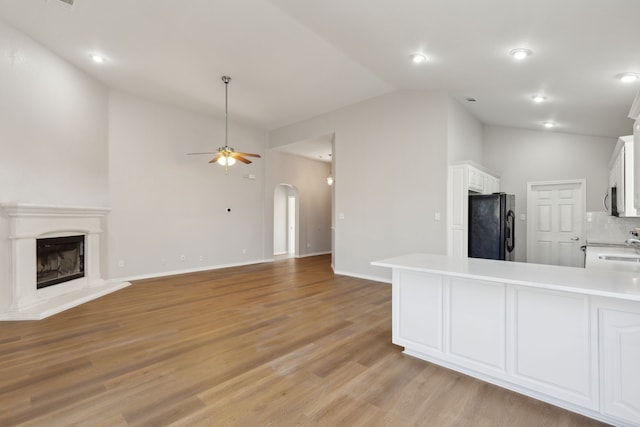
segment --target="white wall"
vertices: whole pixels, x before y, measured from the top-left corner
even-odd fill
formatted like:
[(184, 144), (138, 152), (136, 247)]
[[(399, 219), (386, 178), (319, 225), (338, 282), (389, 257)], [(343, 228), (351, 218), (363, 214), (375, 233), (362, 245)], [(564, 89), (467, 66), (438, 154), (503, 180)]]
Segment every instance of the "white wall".
[[(315, 136), (335, 132), (334, 152), (335, 204), (336, 219), (334, 264), (336, 272), (359, 276), (389, 280), (390, 272), (386, 269), (371, 266), (370, 261), (412, 252), (446, 253), (446, 229), (447, 125), (448, 97), (442, 94), (426, 92), (398, 92), (368, 100), (303, 122), (272, 131), (269, 136), (270, 147), (288, 144)], [(442, 221), (434, 221), (435, 212), (440, 213)]]
[[(20, 32), (0, 21), (0, 202), (9, 202), (85, 206), (105, 206), (108, 198), (107, 177), (107, 89)], [(0, 306), (8, 305), (6, 289), (9, 283), (9, 244), (6, 218), (0, 220)]]
[[(325, 181), (330, 172), (330, 164), (324, 162), (316, 161), (274, 150), (268, 150), (266, 157), (265, 224), (274, 224), (274, 190), (281, 184), (287, 184), (294, 188), (298, 198), (298, 256), (305, 256), (331, 252), (331, 189)], [(271, 256), (274, 251), (274, 228), (267, 228), (265, 232), (265, 256)], [(285, 218), (283, 251), (287, 252), (286, 229), (286, 208), (283, 214)], [(283, 196), (286, 204), (286, 197), (294, 191), (289, 189)]]
[(586, 205), (587, 211), (602, 211), (602, 201), (608, 182), (608, 164), (617, 140), (613, 138), (596, 137), (568, 134), (557, 132), (527, 130), (495, 126), (484, 126), (484, 165), (501, 175), (501, 191), (516, 195), (516, 261), (526, 261), (526, 221), (519, 220), (520, 214), (526, 214), (526, 203), (527, 181), (547, 181), (586, 178), (587, 186), (586, 190), (587, 196)]
[(448, 98), (447, 106), (448, 110), (447, 133), (448, 131), (448, 161), (451, 163), (459, 161), (470, 160), (482, 165), (483, 163), (483, 124), (473, 116), (456, 100), (452, 98)]
[[(263, 227), (264, 159), (256, 159), (250, 166), (238, 163), (230, 168), (227, 176), (222, 166), (207, 163), (212, 156), (186, 156), (188, 152), (214, 151), (224, 142), (224, 121), (146, 100), (113, 90), (109, 99), (109, 181), (112, 211), (108, 219), (109, 249), (109, 277), (124, 277), (154, 275), (162, 273), (263, 261)], [(239, 150), (264, 155), (266, 133), (229, 123), (229, 144)], [(248, 174), (255, 174), (256, 180), (244, 178)], [(122, 268), (118, 264), (121, 259), (125, 263)]]
[(0, 160), (0, 200), (5, 201), (51, 204), (75, 204), (104, 206), (107, 199), (107, 94), (106, 88), (23, 34), (0, 21), (0, 91), (0, 142), (2, 149)]

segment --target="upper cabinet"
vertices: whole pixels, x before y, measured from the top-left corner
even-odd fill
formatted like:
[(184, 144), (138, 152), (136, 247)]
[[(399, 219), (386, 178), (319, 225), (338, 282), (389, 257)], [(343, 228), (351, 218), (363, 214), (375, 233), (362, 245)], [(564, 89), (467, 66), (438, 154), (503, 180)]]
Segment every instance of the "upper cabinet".
[(449, 166), (448, 181), (448, 224), (447, 229), (448, 237), (448, 255), (463, 256), (468, 256), (468, 197), (470, 193), (483, 194), (489, 194), (500, 191), (500, 179), (497, 175), (478, 165), (471, 162), (463, 162)]

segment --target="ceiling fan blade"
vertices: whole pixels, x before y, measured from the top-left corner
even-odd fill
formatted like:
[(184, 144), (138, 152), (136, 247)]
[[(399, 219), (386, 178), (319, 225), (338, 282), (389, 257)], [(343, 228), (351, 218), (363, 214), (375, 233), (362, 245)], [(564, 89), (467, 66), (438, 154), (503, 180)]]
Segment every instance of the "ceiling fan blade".
[(248, 164), (253, 163), (250, 160), (246, 159), (243, 157), (239, 155), (238, 156), (236, 152), (235, 155), (230, 156), (246, 164)]
[(194, 155), (211, 154), (215, 154), (218, 152), (195, 152), (193, 153), (186, 153), (186, 155)]
[(260, 158), (261, 156), (257, 154), (249, 153), (239, 152), (235, 152), (235, 154), (238, 154), (244, 156), (252, 157), (256, 157)]
[(219, 154), (217, 154), (213, 159), (208, 162), (210, 163), (214, 163), (218, 161), (222, 156)]

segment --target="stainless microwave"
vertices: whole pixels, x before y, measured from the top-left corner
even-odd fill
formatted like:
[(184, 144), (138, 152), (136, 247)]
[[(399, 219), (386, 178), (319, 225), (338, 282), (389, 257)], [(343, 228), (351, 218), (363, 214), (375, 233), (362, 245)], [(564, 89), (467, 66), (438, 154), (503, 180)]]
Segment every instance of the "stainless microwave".
[(603, 204), (606, 212), (613, 216), (619, 216), (618, 205), (618, 200), (617, 187), (613, 185), (605, 195), (603, 200)]

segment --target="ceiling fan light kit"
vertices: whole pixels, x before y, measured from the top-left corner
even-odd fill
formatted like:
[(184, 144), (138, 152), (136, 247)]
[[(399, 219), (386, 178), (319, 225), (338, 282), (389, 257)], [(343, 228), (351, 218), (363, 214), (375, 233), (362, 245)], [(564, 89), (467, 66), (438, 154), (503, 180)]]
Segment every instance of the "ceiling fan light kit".
[(518, 60), (522, 60), (528, 57), (534, 53), (529, 49), (523, 48), (518, 48), (510, 51), (509, 53), (514, 59)]
[(634, 82), (640, 78), (640, 74), (629, 72), (624, 72), (626, 73), (621, 73), (616, 76), (617, 79), (624, 83), (629, 83)]
[[(228, 168), (233, 165), (238, 161), (247, 164), (253, 163), (245, 157), (255, 157), (260, 158), (261, 156), (257, 154), (240, 152), (236, 152), (233, 148), (228, 145), (228, 85), (232, 78), (228, 76), (222, 76), (221, 78), (225, 85), (225, 145), (217, 149), (213, 158), (208, 163), (217, 163), (225, 167), (225, 174), (228, 174)], [(190, 154), (213, 154), (211, 153), (187, 153)]]

